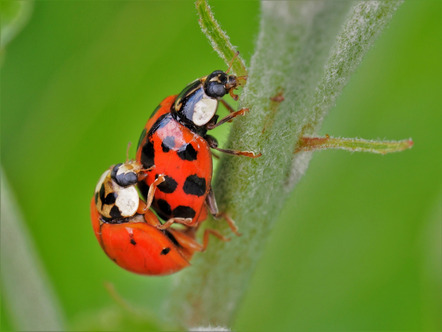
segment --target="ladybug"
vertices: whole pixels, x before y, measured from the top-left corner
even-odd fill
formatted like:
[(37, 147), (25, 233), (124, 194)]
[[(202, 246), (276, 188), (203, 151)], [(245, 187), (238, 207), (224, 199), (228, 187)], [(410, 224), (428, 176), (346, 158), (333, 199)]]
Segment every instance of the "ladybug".
[(113, 166), (102, 175), (96, 187), (94, 196), (91, 202), (91, 217), (94, 233), (101, 247), (112, 260), (122, 268), (135, 273), (147, 275), (165, 275), (174, 273), (188, 266), (191, 258), (196, 251), (205, 251), (210, 233), (225, 241), (229, 241), (215, 230), (205, 230), (203, 245), (199, 244), (195, 239), (195, 229), (179, 229), (169, 228), (165, 230), (157, 229), (161, 224), (157, 217), (148, 207), (156, 186), (165, 179), (160, 176), (151, 186), (150, 190), (151, 194), (145, 204), (139, 197), (135, 185), (139, 180), (144, 178), (146, 170), (137, 162), (132, 161)]
[[(218, 70), (206, 76), (196, 80), (188, 85), (181, 93), (165, 98), (150, 117), (140, 137), (136, 155), (136, 160), (146, 168), (155, 167), (138, 186), (143, 197), (147, 197), (149, 193), (149, 186), (160, 174), (164, 175), (165, 181), (158, 186), (153, 199), (152, 207), (162, 219), (169, 220), (160, 228), (166, 228), (174, 222), (172, 218), (181, 218), (192, 221), (181, 222), (187, 226), (196, 226), (207, 218), (208, 211), (217, 218), (223, 216), (227, 221), (232, 230), (237, 234), (237, 229), (233, 221), (225, 213), (219, 213), (211, 186), (212, 173), (213, 169), (211, 148), (229, 154), (246, 156), (255, 158), (261, 155), (251, 152), (220, 149), (215, 138), (207, 134), (207, 131), (231, 120), (236, 116), (244, 114), (249, 110), (245, 108), (235, 111), (221, 98), (229, 93), (233, 98), (238, 99), (233, 92), (239, 85), (240, 78), (222, 71)], [(223, 103), (231, 113), (219, 121), (217, 113), (219, 102)]]

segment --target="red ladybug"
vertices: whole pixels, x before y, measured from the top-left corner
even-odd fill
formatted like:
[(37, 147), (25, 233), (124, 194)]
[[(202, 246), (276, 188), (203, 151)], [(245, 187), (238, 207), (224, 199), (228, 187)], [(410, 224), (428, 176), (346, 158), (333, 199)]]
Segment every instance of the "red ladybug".
[(157, 229), (161, 224), (157, 217), (148, 207), (151, 201), (156, 186), (164, 180), (161, 176), (152, 184), (150, 190), (151, 194), (147, 200), (147, 204), (139, 198), (135, 185), (140, 180), (144, 178), (146, 170), (138, 163), (132, 161), (113, 166), (103, 174), (98, 183), (91, 204), (91, 218), (95, 235), (101, 247), (110, 258), (121, 267), (135, 273), (147, 275), (167, 275), (178, 271), (188, 266), (191, 258), (196, 251), (204, 251), (207, 246), (209, 233), (226, 241), (228, 240), (215, 231), (209, 230), (205, 231), (203, 246), (195, 240), (195, 229), (187, 229), (181, 230), (170, 228), (166, 230)]
[[(143, 196), (147, 197), (149, 190), (149, 186), (160, 174), (164, 175), (165, 181), (159, 184), (155, 193), (152, 206), (161, 218), (168, 221), (160, 228), (167, 228), (174, 221), (169, 219), (178, 217), (187, 219), (182, 223), (188, 226), (196, 226), (207, 218), (207, 207), (214, 217), (225, 217), (233, 231), (237, 231), (236, 227), (231, 219), (223, 213), (219, 213), (211, 186), (212, 173), (213, 169), (211, 148), (230, 154), (257, 157), (261, 155), (246, 151), (239, 151), (220, 149), (215, 138), (207, 134), (208, 131), (230, 120), (239, 115), (243, 115), (248, 109), (241, 109), (235, 112), (221, 98), (228, 93), (235, 97), (233, 90), (239, 86), (237, 77), (222, 71), (214, 71), (209, 75), (196, 80), (188, 85), (179, 95), (170, 96), (164, 99), (148, 121), (140, 137), (137, 150), (136, 158), (146, 169), (155, 166), (153, 171), (148, 174), (145, 180), (141, 181), (138, 185)], [(216, 114), (220, 100), (227, 108), (232, 113), (217, 122), (218, 118)]]

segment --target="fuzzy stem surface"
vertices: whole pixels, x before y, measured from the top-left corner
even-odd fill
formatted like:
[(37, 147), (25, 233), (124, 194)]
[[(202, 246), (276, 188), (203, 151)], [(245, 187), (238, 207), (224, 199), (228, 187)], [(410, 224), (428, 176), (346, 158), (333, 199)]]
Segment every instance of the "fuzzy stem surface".
[[(222, 158), (214, 184), (214, 190), (220, 210), (229, 214), (236, 222), (243, 236), (234, 238), (228, 243), (212, 239), (207, 252), (193, 258), (192, 267), (177, 275), (166, 309), (185, 327), (217, 325), (231, 327), (242, 298), (246, 295), (252, 274), (265, 246), (266, 241), (290, 192), (307, 169), (312, 151), (306, 151), (293, 154), (304, 135), (316, 136), (325, 115), (334, 105), (336, 99), (364, 55), (399, 5), (399, 1), (357, 1), (311, 1), (261, 2), (261, 12), (260, 31), (249, 71), (248, 80), (240, 99), (241, 106), (250, 108), (250, 112), (245, 116), (235, 120), (229, 137), (228, 148), (259, 152), (263, 155), (255, 159), (227, 155)], [(225, 221), (205, 222), (206, 226), (217, 229), (226, 234), (230, 234)]]

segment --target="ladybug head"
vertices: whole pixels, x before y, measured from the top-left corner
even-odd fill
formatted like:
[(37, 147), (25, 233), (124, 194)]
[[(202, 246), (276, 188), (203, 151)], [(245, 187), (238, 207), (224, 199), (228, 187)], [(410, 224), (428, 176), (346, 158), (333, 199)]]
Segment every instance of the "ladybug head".
[(105, 171), (97, 184), (94, 197), (97, 210), (104, 221), (113, 223), (120, 222), (125, 218), (131, 217), (135, 215), (138, 209), (139, 203), (139, 195), (135, 185), (138, 179), (137, 176), (141, 168), (139, 164), (133, 161), (122, 164), (118, 164)]
[(236, 76), (227, 74), (221, 70), (217, 70), (208, 75), (189, 84), (177, 97), (172, 110), (172, 114), (175, 114), (180, 122), (191, 128), (202, 128), (214, 118), (218, 107), (218, 100), (228, 93), (231, 93), (238, 85)]
[(112, 180), (116, 182), (119, 186), (123, 187), (127, 187), (133, 185), (135, 185), (138, 181), (138, 175), (141, 169), (141, 165), (134, 161), (130, 161), (123, 164), (121, 163), (116, 165), (112, 168), (111, 175)]
[(205, 80), (204, 85), (204, 91), (209, 97), (218, 99), (222, 97), (238, 86), (236, 76), (227, 74), (221, 70), (217, 70), (208, 75)]

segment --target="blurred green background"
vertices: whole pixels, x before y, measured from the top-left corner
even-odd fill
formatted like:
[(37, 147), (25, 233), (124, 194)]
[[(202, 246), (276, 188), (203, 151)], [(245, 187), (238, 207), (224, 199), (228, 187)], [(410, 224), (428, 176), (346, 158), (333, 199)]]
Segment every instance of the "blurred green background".
[[(412, 150), (386, 156), (330, 151), (316, 153), (306, 174), (293, 193), (267, 243), (265, 252), (235, 320), (234, 329), (267, 331), (310, 330), (436, 330), (442, 328), (441, 283), (441, 157), (442, 27), (441, 23), (442, 1), (407, 1), (370, 51), (325, 122), (322, 133), (336, 136), (393, 139), (413, 138), (415, 145)], [(199, 29), (195, 9), (191, 1), (89, 1), (73, 2), (37, 1), (28, 24), (7, 47), (1, 70), (1, 148), (2, 163), (52, 285), (58, 297), (70, 329), (99, 329), (101, 320), (117, 305), (103, 286), (104, 281), (112, 282), (120, 296), (135, 306), (161, 314), (161, 304), (174, 277), (142, 277), (122, 270), (105, 256), (93, 235), (89, 218), (89, 202), (99, 176), (110, 165), (125, 160), (128, 141), (136, 143), (147, 118), (164, 97), (178, 92), (189, 82), (214, 70), (226, 68)], [(259, 27), (259, 3), (254, 1), (211, 1), (216, 16), (246, 59), (250, 61)], [(7, 303), (2, 303), (2, 330), (12, 329)], [(224, 142), (225, 130), (215, 134)]]

